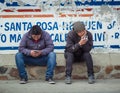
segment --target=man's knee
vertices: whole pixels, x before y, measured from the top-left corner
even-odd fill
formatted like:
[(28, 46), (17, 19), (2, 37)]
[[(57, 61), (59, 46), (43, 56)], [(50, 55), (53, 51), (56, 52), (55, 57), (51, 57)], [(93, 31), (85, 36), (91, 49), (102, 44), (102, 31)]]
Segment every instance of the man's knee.
[[(48, 60), (49, 64), (56, 65), (56, 53), (52, 52), (50, 52), (48, 56), (49, 57)], [(51, 60), (52, 60), (52, 61), (51, 62)]]
[(56, 58), (56, 53), (52, 52), (51, 51), (48, 55), (48, 57)]
[(73, 53), (67, 52), (65, 53), (66, 65), (67, 65), (71, 66), (74, 61), (74, 57)]
[(82, 55), (85, 57), (90, 57), (92, 55), (88, 52), (86, 52)]
[(19, 60), (23, 60), (23, 54), (19, 52), (18, 53), (17, 52), (15, 56), (16, 64), (19, 65), (24, 64), (24, 62)]
[(23, 57), (23, 54), (19, 52), (17, 53), (16, 53), (15, 57), (16, 59), (19, 58)]
[(67, 52), (65, 52), (65, 58), (73, 58), (74, 57), (73, 53)]

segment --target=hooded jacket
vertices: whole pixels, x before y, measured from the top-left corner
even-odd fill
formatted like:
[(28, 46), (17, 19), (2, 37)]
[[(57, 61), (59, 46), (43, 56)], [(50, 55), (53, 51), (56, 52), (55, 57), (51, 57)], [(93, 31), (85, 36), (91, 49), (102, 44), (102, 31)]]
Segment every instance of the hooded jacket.
[(52, 40), (49, 34), (47, 33), (49, 32), (43, 31), (42, 31), (40, 39), (39, 38), (38, 42), (35, 42), (32, 38), (30, 31), (26, 33), (25, 33), (22, 38), (18, 49), (19, 51), (20, 52), (26, 55), (30, 56), (30, 51), (33, 50), (40, 50), (41, 51), (41, 55), (46, 55), (53, 51), (54, 47), (53, 41)]

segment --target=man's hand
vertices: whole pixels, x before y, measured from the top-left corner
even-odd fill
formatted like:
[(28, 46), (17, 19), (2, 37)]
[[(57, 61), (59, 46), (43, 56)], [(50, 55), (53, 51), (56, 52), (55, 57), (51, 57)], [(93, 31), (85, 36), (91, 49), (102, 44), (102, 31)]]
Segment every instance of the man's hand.
[(41, 51), (39, 50), (31, 50), (31, 56), (33, 57), (37, 57), (41, 55)]
[(82, 45), (86, 44), (87, 40), (88, 39), (82, 38), (81, 39), (79, 42), (80, 45)]
[(88, 36), (86, 36), (86, 34), (82, 36), (80, 41), (79, 42), (80, 46), (81, 45), (87, 44), (86, 43), (88, 40)]

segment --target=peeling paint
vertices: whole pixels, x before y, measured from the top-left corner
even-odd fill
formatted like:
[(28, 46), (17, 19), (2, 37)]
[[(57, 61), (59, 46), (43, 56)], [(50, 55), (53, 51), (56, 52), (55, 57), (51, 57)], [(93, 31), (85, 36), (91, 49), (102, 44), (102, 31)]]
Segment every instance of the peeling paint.
[[(69, 30), (71, 30), (71, 28), (69, 27), (74, 21), (79, 20), (83, 21), (85, 23), (88, 30), (92, 31), (92, 32), (94, 36), (94, 45), (98, 46), (95, 49), (94, 47), (92, 52), (105, 52), (105, 53), (117, 51), (118, 53), (120, 50), (120, 1), (110, 0), (32, 0), (34, 1), (26, 0), (5, 0), (5, 2), (0, 1), (0, 17), (1, 19), (6, 18), (6, 15), (4, 14), (15, 14), (19, 15), (19, 14), (24, 18), (27, 18), (26, 15), (25, 16), (25, 17), (22, 15), (21, 14), (29, 14), (31, 13), (31, 15), (27, 15), (28, 17), (33, 18), (38, 14), (37, 17), (45, 16), (51, 16), (50, 21), (51, 21), (52, 17), (55, 21), (62, 24), (58, 24), (59, 28), (61, 28), (59, 32), (61, 32), (58, 34), (63, 34)], [(97, 22), (98, 23), (102, 24), (101, 27), (98, 28)], [(3, 29), (3, 26), (1, 22), (0, 24), (0, 28)], [(13, 15), (7, 15), (7, 17), (11, 18), (12, 16)], [(0, 36), (1, 37), (3, 33), (1, 31)], [(47, 14), (45, 15), (40, 15), (42, 14)], [(16, 15), (14, 16), (15, 18), (16, 16)], [(43, 20), (44, 18), (44, 17), (42, 18)], [(27, 11), (22, 11), (25, 10)], [(64, 42), (63, 45), (65, 44)], [(40, 20), (41, 21), (41, 17)]]

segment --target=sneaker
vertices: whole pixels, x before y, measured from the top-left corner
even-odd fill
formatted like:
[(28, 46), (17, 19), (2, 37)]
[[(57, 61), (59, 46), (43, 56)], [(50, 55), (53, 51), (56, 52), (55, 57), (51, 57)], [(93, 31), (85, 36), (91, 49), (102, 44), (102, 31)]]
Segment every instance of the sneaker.
[(95, 83), (95, 81), (94, 76), (89, 76), (88, 79), (88, 83), (91, 84)]
[(67, 84), (71, 84), (72, 83), (71, 78), (72, 77), (67, 76), (65, 80), (66, 85)]
[(27, 80), (23, 79), (21, 79), (20, 82), (20, 84), (26, 84), (27, 82)]
[(49, 82), (49, 84), (55, 84), (55, 81), (51, 78), (45, 80)]

